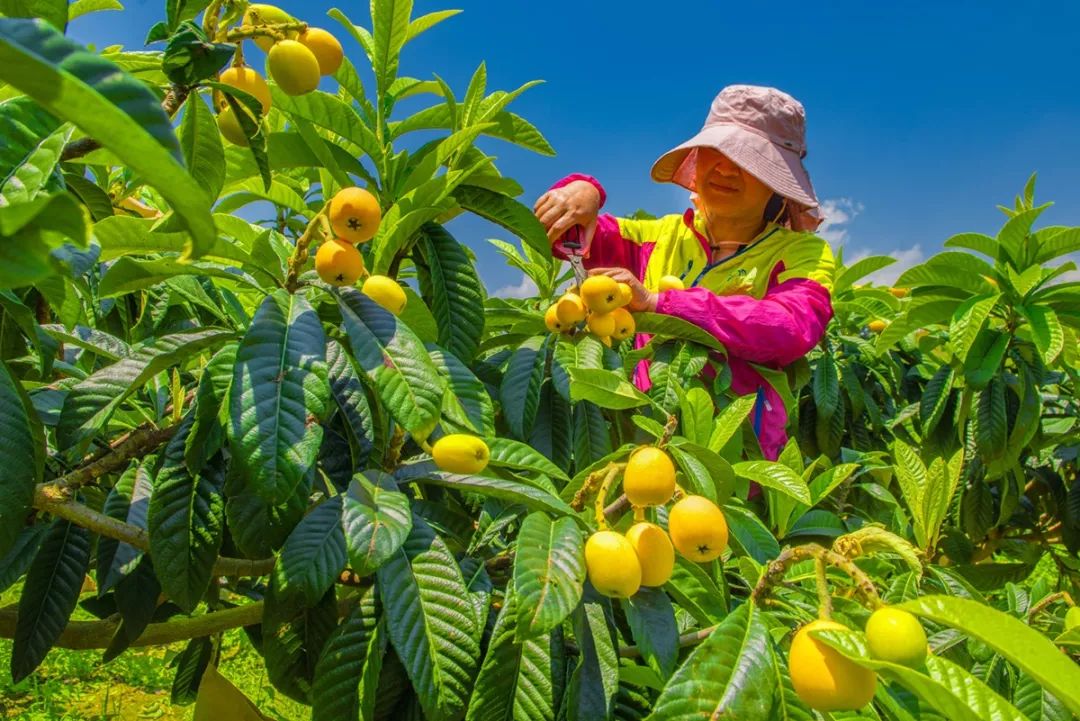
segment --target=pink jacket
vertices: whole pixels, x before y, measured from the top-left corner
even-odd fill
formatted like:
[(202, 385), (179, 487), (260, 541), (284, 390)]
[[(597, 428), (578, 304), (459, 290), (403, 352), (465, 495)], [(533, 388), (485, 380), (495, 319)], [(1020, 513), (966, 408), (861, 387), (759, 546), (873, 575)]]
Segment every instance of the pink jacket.
[[(585, 267), (624, 267), (634, 272), (647, 288), (656, 292), (661, 276), (676, 275), (683, 279), (687, 289), (662, 291), (658, 297), (657, 312), (681, 318), (706, 330), (724, 345), (732, 375), (732, 390), (740, 395), (757, 392), (758, 400), (751, 418), (765, 457), (775, 461), (786, 442), (787, 411), (779, 394), (754, 367), (779, 369), (802, 357), (820, 341), (833, 314), (830, 296), (834, 266), (831, 248), (818, 236), (769, 223), (760, 236), (731, 257), (712, 264), (702, 222), (690, 208), (684, 214), (667, 216), (654, 220), (633, 220), (601, 214), (592, 243), (584, 252)], [(599, 190), (602, 208), (607, 195), (595, 177), (574, 173), (554, 184), (555, 189), (576, 180), (587, 180)], [(643, 390), (650, 388), (647, 360), (636, 367), (634, 383)], [(634, 347), (643, 346), (649, 339), (639, 334)], [(566, 259), (560, 248), (553, 249), (556, 256)]]

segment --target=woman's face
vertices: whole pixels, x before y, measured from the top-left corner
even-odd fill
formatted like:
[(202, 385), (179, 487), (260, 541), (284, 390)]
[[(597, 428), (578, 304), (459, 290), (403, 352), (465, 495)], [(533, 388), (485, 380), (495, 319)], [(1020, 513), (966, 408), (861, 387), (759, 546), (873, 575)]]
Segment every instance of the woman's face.
[(710, 148), (698, 148), (696, 159), (696, 191), (711, 217), (753, 218), (758, 219), (762, 218), (767, 204), (774, 193), (771, 189), (755, 177), (746, 172), (723, 154)]

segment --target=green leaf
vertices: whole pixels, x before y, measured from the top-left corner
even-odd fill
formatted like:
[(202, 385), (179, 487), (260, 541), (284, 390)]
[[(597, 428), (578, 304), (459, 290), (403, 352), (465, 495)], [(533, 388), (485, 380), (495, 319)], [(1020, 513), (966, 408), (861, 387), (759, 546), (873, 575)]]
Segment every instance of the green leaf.
[(676, 554), (676, 560), (672, 576), (665, 589), (683, 610), (687, 611), (701, 625), (709, 625), (717, 622), (728, 616), (728, 607), (725, 597), (705, 567)]
[(124, 10), (123, 5), (117, 0), (76, 0), (67, 7), (69, 22), (86, 14), (108, 10)]
[(206, 669), (210, 662), (213, 648), (211, 637), (193, 638), (174, 660), (173, 664), (177, 670), (172, 684), (170, 698), (172, 703), (178, 705), (190, 705), (196, 701), (199, 683)]
[(571, 401), (569, 368), (578, 368), (604, 370), (604, 348), (600, 341), (590, 334), (578, 334), (572, 339), (558, 337), (553, 350), (553, 362), (551, 368), (551, 375), (554, 386), (558, 393), (567, 401)]
[(514, 585), (518, 602), (518, 614), (515, 633), (518, 642), (543, 636), (561, 625), (562, 621), (570, 615), (580, 602), (585, 578), (584, 541), (575, 519), (567, 517), (552, 522), (544, 513), (532, 513), (523, 522), (518, 536), (517, 553), (514, 563)]
[[(160, 221), (150, 218), (138, 218), (130, 216), (116, 215), (101, 220), (93, 224), (93, 235), (101, 247), (100, 261), (116, 260), (131, 255), (148, 255), (162, 253), (181, 252), (187, 240), (187, 233), (178, 232), (150, 231)], [(239, 244), (223, 236), (217, 239), (204, 253), (204, 258), (234, 265), (252, 263), (252, 256)], [(182, 272), (189, 272), (185, 264), (177, 264), (169, 268), (168, 272), (160, 273), (161, 281), (172, 276), (174, 268), (180, 267)], [(219, 215), (216, 220), (223, 234), (231, 233)]]
[(816, 364), (813, 375), (813, 395), (819, 423), (827, 423), (840, 406), (839, 375), (835, 360), (831, 354), (827, 353), (820, 356)]
[(658, 588), (642, 588), (631, 597), (621, 602), (634, 639), (644, 659), (660, 678), (666, 680), (674, 673), (679, 653), (679, 636), (673, 606), (664, 591)]
[(16, 379), (12, 377), (6, 365), (0, 361), (0, 466), (4, 471), (0, 476), (0, 556), (6, 554), (13, 545), (25, 521), (32, 504), (35, 485), (42, 480), (45, 452), (40, 421), (30, 401)]
[(416, 437), (425, 438), (434, 427), (438, 419), (445, 389), (445, 383), (418, 338), (394, 316), (365, 295), (354, 289), (342, 289), (337, 298), (353, 355), (360, 366), (373, 380), (382, 402), (395, 419)]
[(962, 363), (966, 361), (968, 353), (975, 341), (980, 331), (1000, 297), (997, 293), (987, 297), (973, 298), (958, 309), (953, 315), (949, 329), (949, 342), (958, 360)]
[(987, 387), (978, 394), (976, 417), (976, 440), (980, 454), (987, 460), (994, 460), (1004, 455), (1008, 433), (1005, 396), (1006, 388), (1004, 380), (1000, 377), (993, 377)]
[(511, 432), (518, 439), (527, 438), (534, 421), (539, 403), (540, 388), (542, 383), (547, 354), (546, 339), (541, 336), (535, 336), (526, 340), (513, 352), (500, 386), (500, 398), (503, 414)]
[(664, 315), (653, 313), (641, 312), (634, 314), (637, 333), (649, 334), (661, 338), (670, 338), (690, 341), (714, 350), (725, 351), (723, 345), (713, 336), (699, 327), (689, 322), (673, 316)]
[(155, 571), (165, 593), (184, 610), (190, 612), (199, 604), (209, 585), (213, 566), (222, 544), (224, 527), (223, 473), (217, 464), (208, 464), (198, 475), (192, 476), (184, 463), (185, 440), (190, 428), (190, 416), (181, 430), (171, 439), (165, 450), (165, 463), (156, 478), (150, 500), (147, 523), (150, 540), (150, 551)]
[(197, 331), (163, 336), (136, 350), (133, 355), (99, 370), (73, 387), (66, 397), (57, 430), (57, 438), (60, 445), (66, 448), (78, 448), (104, 426), (115, 410), (128, 398), (159, 373), (203, 351), (214, 347), (234, 337), (233, 333), (217, 329), (206, 329)]
[(369, 705), (374, 699), (361, 698), (364, 678), (381, 669), (381, 658), (385, 648), (385, 629), (379, 622), (375, 591), (371, 588), (366, 592), (328, 639), (316, 665), (312, 687), (312, 721), (355, 721), (360, 718), (371, 718), (361, 714), (362, 704)]
[(294, 700), (307, 704), (312, 702), (310, 694), (318, 662), (328, 640), (337, 626), (338, 610), (334, 589), (330, 589), (316, 605), (308, 607), (290, 598), (282, 598), (276, 588), (276, 575), (266, 596), (261, 630), (262, 648), (268, 677), (273, 685)]
[(738, 397), (721, 411), (715, 420), (708, 444), (708, 449), (719, 454), (739, 430), (757, 401), (755, 394)]
[(276, 562), (277, 587), (283, 599), (295, 594), (301, 595), (307, 606), (315, 606), (338, 577), (346, 565), (346, 545), (342, 519), (342, 496), (336, 496), (325, 501), (310, 511), (294, 529), (286, 541)]
[(578, 467), (587, 465), (608, 455), (612, 449), (612, 441), (608, 424), (600, 407), (588, 401), (580, 401), (573, 407), (574, 421), (574, 455), (575, 463)]
[(309, 416), (322, 419), (328, 411), (329, 397), (326, 357), (326, 341), (320, 320), (305, 298), (279, 290), (263, 299), (237, 352), (230, 398), (230, 441), (233, 453), (231, 471), (254, 493), (270, 503), (277, 504), (292, 496), (305, 479), (316, 460), (323, 430), (317, 423), (309, 423)]
[(89, 564), (90, 542), (89, 532), (69, 521), (56, 519), (43, 539), (27, 574), (20, 598), (11, 658), (11, 672), (13, 683), (17, 683), (32, 673), (40, 664), (65, 628), (76, 605)]
[(377, 84), (378, 97), (384, 97), (397, 75), (400, 51), (407, 41), (413, 4), (411, 0), (373, 0), (371, 6), (373, 30), (373, 49), (372, 62)]
[(377, 581), (390, 639), (406, 670), (423, 708), (425, 717), (434, 721), (449, 721), (462, 715), (473, 689), (480, 653), (481, 627), (457, 563), (444, 542), (423, 519), (414, 516), (412, 529), (404, 544), (377, 572)]
[(920, 400), (919, 410), (923, 436), (929, 436), (940, 420), (951, 393), (954, 374), (952, 367), (944, 364), (928, 382)]
[(705, 718), (729, 718), (768, 719), (778, 681), (775, 675), (770, 637), (761, 613), (748, 601), (726, 617), (702, 644), (695, 649), (666, 685), (649, 719), (657, 721), (687, 721)]
[(211, 112), (197, 92), (193, 92), (184, 104), (185, 111), (178, 133), (179, 141), (188, 170), (195, 182), (204, 189), (209, 197), (216, 199), (219, 195), (225, 180), (225, 158), (221, 134)]
[(1009, 615), (977, 602), (956, 597), (938, 596), (925, 596), (902, 604), (898, 607), (919, 616), (957, 629), (989, 646), (1018, 667), (1064, 703), (1073, 714), (1080, 713), (1080, 669), (1065, 655), (1056, 649), (1051, 641), (1034, 629)]
[(32, 18), (39, 17), (50, 22), (57, 30), (65, 31), (68, 20), (68, 12), (66, 0), (1, 0), (0, 5), (0, 15), (12, 18)]
[(707, 446), (713, 429), (713, 417), (714, 409), (713, 402), (709, 393), (701, 388), (694, 387), (688, 390), (680, 403), (682, 414), (680, 419), (683, 435), (693, 443), (699, 446)]
[(738, 476), (754, 481), (765, 487), (773, 489), (807, 505), (812, 503), (808, 487), (802, 477), (794, 471), (781, 464), (769, 461), (747, 461), (734, 464), (734, 470)]
[(1012, 336), (987, 327), (977, 337), (968, 355), (968, 359), (964, 369), (964, 376), (968, 386), (976, 390), (984, 389), (991, 378), (998, 372)]
[(996, 260), (998, 252), (998, 244), (996, 240), (984, 234), (967, 232), (958, 234), (951, 237), (944, 242), (944, 247), (961, 247), (976, 251)]
[(1013, 700), (1018, 710), (1026, 716), (1031, 721), (1069, 721), (1074, 718), (1057, 698), (1040, 687), (1036, 681), (1026, 674), (1021, 674), (1013, 694)]
[(30, 202), (40, 193), (47, 191), (47, 187), (53, 179), (53, 174), (60, 159), (61, 151), (71, 135), (71, 128), (63, 127), (58, 130), (36, 141), (35, 145), (28, 150), (24, 158), (7, 174), (0, 174), (0, 207)]
[(19, 531), (14, 543), (5, 555), (0, 558), (0, 593), (4, 592), (22, 578), (32, 563), (43, 539), (49, 529), (48, 525), (42, 523), (28, 526), (23, 526)]
[(1064, 348), (1064, 333), (1060, 322), (1056, 313), (1048, 307), (1041, 305), (1021, 305), (1015, 309), (1027, 319), (1036, 346), (1044, 363), (1048, 366), (1052, 365)]
[(581, 605), (574, 615), (574, 633), (579, 649), (579, 661), (570, 680), (567, 697), (565, 701), (568, 721), (606, 721), (610, 716), (613, 698), (618, 688), (618, 662), (617, 649), (605, 615), (606, 598), (604, 602), (588, 601)]
[(528, 207), (509, 197), (476, 185), (462, 184), (456, 188), (453, 194), (456, 202), (463, 208), (501, 226), (517, 236), (542, 258), (551, 258), (551, 246), (543, 226)]
[[(103, 509), (105, 515), (145, 530), (148, 522), (149, 502), (153, 488), (153, 468), (156, 464), (156, 457), (152, 456), (142, 462), (131, 466), (121, 477), (109, 493)], [(143, 551), (123, 542), (102, 536), (99, 540), (96, 556), (98, 591), (100, 597), (133, 571), (144, 555)]]
[(780, 555), (780, 546), (775, 537), (756, 515), (748, 509), (731, 504), (726, 504), (723, 508), (724, 515), (728, 525), (732, 544), (745, 555), (750, 557), (760, 564), (764, 564)]
[(194, 422), (185, 447), (185, 461), (191, 473), (198, 473), (206, 462), (220, 450), (224, 442), (227, 420), (229, 391), (233, 380), (237, 344), (230, 343), (215, 354), (203, 369), (195, 399)]
[(651, 400), (617, 372), (597, 369), (571, 367), (567, 369), (570, 377), (571, 401), (576, 402), (583, 400), (589, 401), (603, 408), (622, 409), (632, 408), (648, 404)]
[(924, 263), (909, 269), (900, 276), (896, 283), (902, 287), (938, 286), (964, 290), (977, 294), (986, 292), (990, 287), (983, 276), (996, 276), (993, 267), (981, 259), (969, 253), (947, 251), (933, 256)]
[(1024, 257), (1027, 246), (1026, 240), (1034, 222), (1051, 203), (1025, 210), (1014, 215), (1006, 222), (999, 232), (996, 239), (998, 244), (1014, 262), (1017, 267), (1022, 267), (1024, 263)]
[(307, 121), (332, 133), (356, 145), (364, 154), (376, 159), (382, 157), (382, 150), (375, 135), (353, 108), (344, 101), (331, 94), (318, 90), (299, 96), (289, 96), (276, 87), (271, 88), (274, 107), (291, 116)]
[(210, 212), (210, 199), (179, 163), (180, 151), (169, 119), (155, 96), (141, 82), (121, 71), (109, 61), (77, 45), (40, 20), (0, 19), (0, 78), (26, 93), (59, 118), (71, 122), (110, 151), (135, 174), (158, 190), (190, 232), (192, 241), (185, 249), (184, 260), (196, 257), (213, 244), (216, 234)]
[(350, 441), (354, 454), (354, 467), (364, 467), (376, 444), (376, 427), (377, 421), (371, 409), (365, 387), (350, 358), (337, 340), (330, 340), (327, 345), (328, 380), (332, 397), (342, 415), (350, 436)]
[(844, 269), (837, 277), (833, 285), (833, 292), (834, 296), (846, 291), (858, 280), (868, 275), (895, 263), (897, 259), (890, 256), (869, 256), (858, 261)]
[(137, 259), (122, 257), (111, 264), (102, 279), (99, 288), (99, 294), (103, 297), (120, 295), (152, 287), (180, 275), (188, 275), (212, 277), (239, 282), (260, 290), (261, 286), (248, 274), (234, 267), (203, 261), (184, 263), (174, 258), (165, 257), (150, 259)]
[(523, 505), (532, 510), (542, 511), (560, 516), (574, 514), (573, 510), (563, 501), (546, 490), (520, 482), (484, 476), (470, 475), (461, 475), (437, 471), (433, 463), (417, 463), (402, 468), (395, 475), (399, 483), (404, 482), (426, 483), (456, 489), (461, 491), (477, 493)]
[(476, 433), (486, 436), (494, 436), (494, 409), (492, 401), (485, 386), (461, 360), (433, 344), (427, 344), (427, 349), (432, 361), (448, 385), (443, 398), (442, 410), (443, 416), (460, 425), (469, 427)]
[(560, 628), (522, 642), (518, 640), (520, 619), (523, 609), (511, 585), (502, 608), (495, 622), (487, 652), (476, 680), (475, 690), (470, 699), (466, 721), (515, 721), (520, 718), (541, 721), (555, 721), (564, 684), (566, 658)]
[(438, 325), (439, 333), (438, 343), (467, 364), (471, 363), (484, 330), (484, 287), (471, 260), (463, 248), (443, 226), (431, 223), (422, 226), (416, 245), (422, 259), (417, 269), (421, 290)]
[(1037, 252), (1033, 262), (1037, 264), (1042, 264), (1059, 257), (1080, 250), (1080, 227), (1073, 227), (1069, 228), (1062, 228), (1044, 238), (1040, 236), (1041, 231), (1035, 234), (1040, 239)]
[(567, 474), (560, 468), (528, 444), (509, 439), (494, 437), (488, 442), (490, 453), (489, 464), (493, 466), (532, 471), (565, 481), (569, 481)]
[(408, 497), (397, 491), (392, 479), (382, 474), (375, 476), (375, 483), (359, 473), (353, 479), (343, 500), (341, 520), (350, 567), (356, 573), (363, 576), (373, 573), (399, 551), (412, 529), (412, 518)]

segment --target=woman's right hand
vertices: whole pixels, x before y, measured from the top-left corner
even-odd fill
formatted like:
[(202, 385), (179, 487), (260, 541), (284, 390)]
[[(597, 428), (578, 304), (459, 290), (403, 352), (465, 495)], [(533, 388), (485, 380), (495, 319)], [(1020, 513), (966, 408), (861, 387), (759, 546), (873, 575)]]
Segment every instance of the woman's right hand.
[(553, 244), (576, 224), (585, 228), (585, 248), (590, 245), (595, 232), (600, 205), (600, 193), (589, 181), (575, 180), (565, 186), (548, 191), (539, 198), (534, 206), (534, 214), (545, 227), (549, 239)]

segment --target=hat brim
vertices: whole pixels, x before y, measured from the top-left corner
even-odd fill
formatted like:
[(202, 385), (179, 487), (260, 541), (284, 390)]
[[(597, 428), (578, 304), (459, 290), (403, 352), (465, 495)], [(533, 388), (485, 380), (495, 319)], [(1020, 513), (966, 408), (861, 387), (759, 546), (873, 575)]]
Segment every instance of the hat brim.
[(673, 182), (690, 190), (694, 189), (695, 166), (688, 161), (693, 151), (699, 148), (710, 148), (722, 153), (743, 169), (761, 181), (775, 192), (808, 208), (817, 208), (819, 204), (808, 175), (797, 152), (778, 147), (768, 139), (739, 125), (724, 123), (709, 125), (692, 138), (662, 155), (652, 166), (651, 177), (658, 182)]

